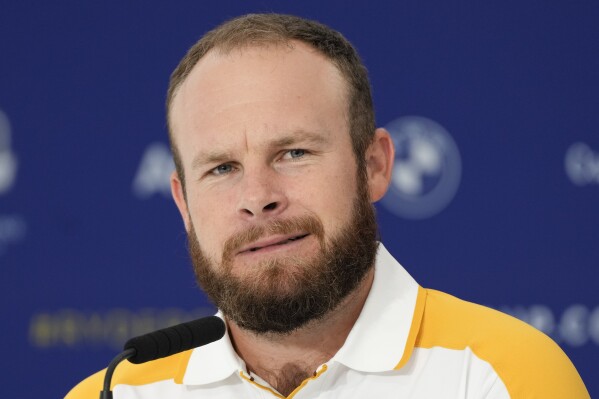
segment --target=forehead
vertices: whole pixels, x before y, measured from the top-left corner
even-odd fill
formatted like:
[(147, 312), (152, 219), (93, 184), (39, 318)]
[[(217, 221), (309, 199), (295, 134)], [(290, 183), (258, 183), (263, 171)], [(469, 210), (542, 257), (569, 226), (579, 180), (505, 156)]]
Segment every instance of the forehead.
[(278, 44), (244, 47), (224, 53), (216, 49), (209, 51), (195, 66), (175, 95), (171, 106), (170, 121), (172, 130), (179, 148), (191, 133), (206, 132), (216, 129), (221, 134), (229, 130), (254, 129), (260, 126), (269, 125), (274, 128), (290, 128), (282, 125), (300, 124), (294, 128), (311, 129), (306, 124), (323, 124), (338, 123), (340, 118), (347, 121), (347, 85), (337, 67), (321, 53), (304, 43), (292, 41), (288, 44)]

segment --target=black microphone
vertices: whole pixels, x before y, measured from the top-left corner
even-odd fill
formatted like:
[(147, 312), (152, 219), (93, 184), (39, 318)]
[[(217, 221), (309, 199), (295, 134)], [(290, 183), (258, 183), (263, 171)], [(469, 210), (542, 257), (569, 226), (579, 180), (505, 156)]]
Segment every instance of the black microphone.
[(159, 330), (128, 340), (124, 346), (124, 351), (118, 355), (110, 362), (105, 375), (103, 389), (100, 393), (100, 399), (112, 399), (112, 392), (110, 388), (112, 376), (117, 365), (126, 358), (133, 364), (139, 364), (166, 357), (216, 341), (223, 337), (226, 329), (223, 320), (216, 316), (210, 316)]
[(222, 338), (225, 332), (225, 326), (223, 320), (216, 316), (210, 316), (152, 332), (147, 334), (132, 338), (125, 343), (124, 350), (135, 349), (136, 353), (127, 359), (132, 363), (139, 364), (165, 357), (190, 349), (208, 344)]

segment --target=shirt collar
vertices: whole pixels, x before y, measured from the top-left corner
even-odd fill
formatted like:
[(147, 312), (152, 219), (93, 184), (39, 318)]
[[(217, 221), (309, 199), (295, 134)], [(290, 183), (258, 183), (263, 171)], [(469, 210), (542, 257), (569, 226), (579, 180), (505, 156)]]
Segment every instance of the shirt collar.
[[(341, 363), (354, 370), (366, 372), (378, 372), (401, 368), (407, 361), (411, 355), (424, 307), (425, 292), (396, 260), (392, 256), (383, 245), (379, 244), (376, 258), (374, 280), (366, 302), (357, 320), (343, 346), (331, 360)], [(220, 340), (193, 350), (186, 367), (182, 382), (189, 385), (201, 385), (220, 381), (245, 368), (243, 360), (236, 354), (227, 331), (224, 337)], [(216, 315), (222, 317), (220, 312)]]
[(424, 306), (425, 292), (398, 262), (393, 257), (382, 244), (379, 244), (375, 266), (375, 273), (372, 286), (362, 311), (343, 346), (332, 359), (354, 370), (366, 372), (379, 372), (402, 368), (411, 355), (419, 328)]
[[(220, 340), (194, 349), (192, 352), (186, 367), (182, 382), (187, 385), (201, 385), (215, 382), (223, 380), (240, 370), (245, 368), (244, 362), (236, 353), (231, 342), (228, 329), (225, 334)], [(215, 315), (224, 319), (222, 313), (219, 312)]]

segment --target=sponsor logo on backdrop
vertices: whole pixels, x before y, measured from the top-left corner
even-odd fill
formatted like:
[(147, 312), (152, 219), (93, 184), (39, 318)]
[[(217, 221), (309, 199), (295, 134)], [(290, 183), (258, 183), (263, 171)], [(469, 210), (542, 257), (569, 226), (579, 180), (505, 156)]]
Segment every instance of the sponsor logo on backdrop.
[(149, 144), (143, 155), (133, 182), (132, 189), (134, 194), (140, 199), (147, 199), (157, 194), (170, 198), (171, 194), (170, 185), (170, 176), (175, 167), (169, 147), (166, 144), (159, 142)]
[(17, 159), (11, 148), (11, 128), (9, 120), (5, 113), (0, 109), (0, 195), (7, 193), (13, 187), (17, 172)]
[[(10, 122), (6, 114), (0, 109), (0, 196), (7, 195), (13, 187), (16, 180), (18, 163), (17, 157), (12, 148), (11, 141), (11, 127)], [(26, 222), (20, 215), (12, 214), (0, 214), (0, 257), (6, 252), (8, 246), (16, 243), (22, 240), (25, 236), (27, 228)]]
[(458, 148), (453, 139), (446, 129), (431, 119), (417, 116), (406, 116), (395, 120), (386, 126), (392, 137), (396, 148), (395, 161), (390, 188), (382, 201), (382, 205), (391, 212), (398, 216), (409, 219), (422, 219), (431, 217), (442, 211), (453, 199), (457, 191), (461, 177), (461, 158)]
[(587, 143), (577, 142), (570, 146), (566, 152), (564, 164), (566, 173), (572, 183), (578, 186), (585, 186), (591, 184), (599, 184), (599, 151), (594, 151)]
[(580, 347), (590, 344), (599, 345), (599, 306), (594, 308), (581, 304), (572, 304), (564, 309), (561, 315), (545, 305), (519, 306), (507, 306), (499, 307), (498, 309), (522, 320), (543, 332), (554, 339), (558, 343), (563, 346)]
[(156, 330), (214, 314), (216, 310), (210, 306), (193, 310), (174, 308), (161, 309), (149, 308), (138, 310), (133, 310), (122, 308), (116, 308), (103, 311), (87, 311), (75, 309), (61, 309), (54, 312), (40, 312), (31, 316), (29, 326), (29, 342), (34, 348), (45, 349), (55, 347), (65, 347), (74, 348), (87, 346), (103, 348), (108, 347), (116, 349), (120, 349), (129, 338), (147, 333)]

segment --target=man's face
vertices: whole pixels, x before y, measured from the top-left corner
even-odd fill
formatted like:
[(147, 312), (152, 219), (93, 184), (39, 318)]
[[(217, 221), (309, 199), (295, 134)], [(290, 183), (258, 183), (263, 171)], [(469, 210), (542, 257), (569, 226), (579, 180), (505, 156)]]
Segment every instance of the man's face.
[[(327, 278), (317, 271), (326, 265), (338, 268), (344, 265), (331, 265), (331, 259), (347, 263), (368, 263), (360, 268), (350, 267), (358, 274), (347, 278), (345, 290), (352, 290), (371, 265), (376, 247), (374, 243), (375, 227), (365, 179), (359, 179), (347, 123), (347, 99), (345, 82), (333, 64), (304, 44), (295, 43), (291, 46), (248, 47), (225, 55), (211, 50), (194, 68), (174, 99), (171, 110), (171, 125), (185, 172), (186, 202), (175, 184), (173, 190), (190, 236), (190, 245), (200, 283), (219, 307), (240, 289), (284, 303), (297, 294), (313, 280)], [(215, 279), (221, 279), (211, 290), (209, 286)], [(332, 283), (339, 279), (329, 272)], [(221, 281), (236, 282), (224, 287)], [(260, 327), (245, 325), (256, 331)]]

